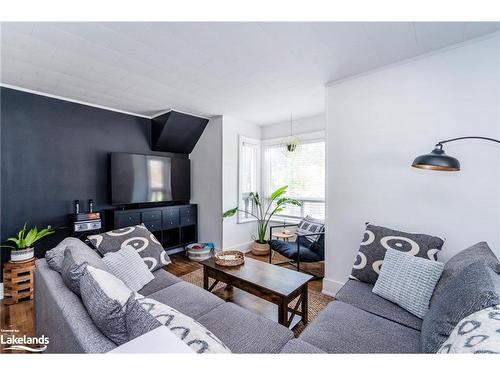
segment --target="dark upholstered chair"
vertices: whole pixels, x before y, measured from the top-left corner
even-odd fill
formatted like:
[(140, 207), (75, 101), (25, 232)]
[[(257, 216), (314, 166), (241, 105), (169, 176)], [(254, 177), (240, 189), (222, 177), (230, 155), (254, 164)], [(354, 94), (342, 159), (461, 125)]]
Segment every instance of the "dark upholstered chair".
[[(317, 278), (318, 276), (300, 269), (300, 263), (305, 262), (307, 263), (324, 261), (325, 258), (324, 253), (324, 232), (296, 236), (296, 241), (292, 242), (287, 242), (279, 240), (273, 240), (273, 229), (296, 226), (299, 224), (289, 224), (285, 225), (270, 226), (270, 238), (269, 242), (271, 250), (269, 257), (269, 263), (272, 263), (272, 252), (275, 251), (280, 254), (289, 259), (290, 261), (279, 263), (277, 264), (291, 263), (290, 260), (296, 263), (297, 271), (311, 274)], [(311, 242), (305, 237), (309, 236), (320, 236), (315, 242)]]

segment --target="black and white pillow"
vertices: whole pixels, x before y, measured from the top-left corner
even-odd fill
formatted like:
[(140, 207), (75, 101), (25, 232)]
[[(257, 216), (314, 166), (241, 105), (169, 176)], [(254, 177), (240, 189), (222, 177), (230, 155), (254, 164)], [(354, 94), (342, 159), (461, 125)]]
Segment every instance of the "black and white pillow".
[(351, 273), (350, 278), (356, 280), (372, 284), (376, 282), (387, 250), (390, 249), (401, 251), (413, 256), (430, 259), (431, 260), (437, 260), (437, 254), (442, 248), (444, 241), (440, 238), (424, 234), (415, 234), (398, 231), (383, 227), (372, 225), (368, 223), (365, 230), (364, 237), (355, 260)]
[(183, 314), (169, 306), (154, 300), (135, 293), (135, 299), (128, 302), (126, 308), (126, 315), (128, 339), (131, 340), (148, 332), (162, 325), (168, 328), (195, 352), (200, 354), (217, 353), (232, 353), (215, 335), (202, 325), (190, 317)]
[[(319, 233), (323, 232), (324, 228), (324, 220), (316, 219), (310, 216), (307, 216), (301, 220), (296, 230), (296, 235), (305, 235)], [(317, 241), (320, 237), (320, 235), (303, 237), (310, 243)]]
[(103, 255), (109, 252), (114, 252), (130, 244), (139, 254), (148, 267), (151, 272), (171, 263), (170, 259), (160, 243), (152, 233), (143, 225), (138, 225), (119, 229), (100, 234), (88, 236), (88, 238), (96, 249)]
[(481, 310), (472, 314), (461, 320), (453, 330), (449, 337), (437, 351), (442, 354), (453, 353), (493, 354), (500, 354), (500, 305), (496, 305), (491, 307)]

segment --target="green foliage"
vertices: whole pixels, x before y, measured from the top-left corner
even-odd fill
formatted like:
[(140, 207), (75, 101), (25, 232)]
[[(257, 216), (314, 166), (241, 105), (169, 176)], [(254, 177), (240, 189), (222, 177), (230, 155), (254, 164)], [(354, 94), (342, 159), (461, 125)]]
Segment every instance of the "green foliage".
[(238, 211), (246, 213), (256, 219), (257, 223), (257, 240), (260, 242), (265, 242), (265, 238), (269, 222), (273, 216), (273, 215), (283, 211), (288, 205), (302, 206), (301, 202), (295, 199), (283, 197), (287, 190), (288, 186), (286, 185), (277, 189), (271, 194), (269, 202), (266, 209), (263, 211), (263, 205), (258, 193), (250, 193), (249, 196), (255, 204), (256, 211), (255, 213), (240, 209), (237, 207), (231, 209), (223, 213), (223, 218), (234, 216)]
[[(32, 247), (35, 242), (44, 237), (54, 233), (54, 231), (50, 225), (46, 228), (40, 231), (38, 231), (37, 227), (32, 228), (26, 233), (27, 222), (25, 223), (22, 229), (18, 232), (17, 237), (11, 237), (7, 239), (8, 242), (12, 242), (15, 244), (15, 248), (20, 249), (24, 249)], [(5, 247), (9, 247), (13, 248), (13, 246), (2, 246)]]

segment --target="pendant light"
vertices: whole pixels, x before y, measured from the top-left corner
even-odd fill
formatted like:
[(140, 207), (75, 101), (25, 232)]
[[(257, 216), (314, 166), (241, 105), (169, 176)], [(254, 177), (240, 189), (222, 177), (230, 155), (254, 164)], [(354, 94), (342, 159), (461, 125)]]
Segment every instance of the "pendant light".
[(292, 113), (290, 116), (290, 136), (287, 137), (283, 139), (281, 143), (281, 147), (283, 154), (287, 157), (291, 157), (295, 155), (299, 149), (300, 147), (300, 142), (298, 138), (293, 135), (293, 122)]

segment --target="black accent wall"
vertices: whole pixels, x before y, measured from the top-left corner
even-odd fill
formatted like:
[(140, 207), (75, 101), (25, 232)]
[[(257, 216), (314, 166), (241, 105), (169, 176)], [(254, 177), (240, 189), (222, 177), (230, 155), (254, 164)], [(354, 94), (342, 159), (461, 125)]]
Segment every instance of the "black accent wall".
[[(49, 224), (59, 228), (56, 234), (41, 240), (35, 245), (36, 255), (40, 257), (63, 238), (69, 235), (68, 214), (73, 212), (73, 201), (78, 198), (86, 211), (88, 198), (94, 199), (96, 211), (110, 208), (108, 181), (108, 153), (113, 152), (125, 152), (172, 156), (168, 153), (152, 152), (150, 148), (150, 120), (138, 117), (5, 88), (0, 88), (1, 110), (0, 114), (1, 160), (1, 210), (0, 237), (2, 242), (20, 229), (26, 220), (29, 226), (45, 227)], [(2, 247), (2, 263), (9, 259), (9, 250)]]

